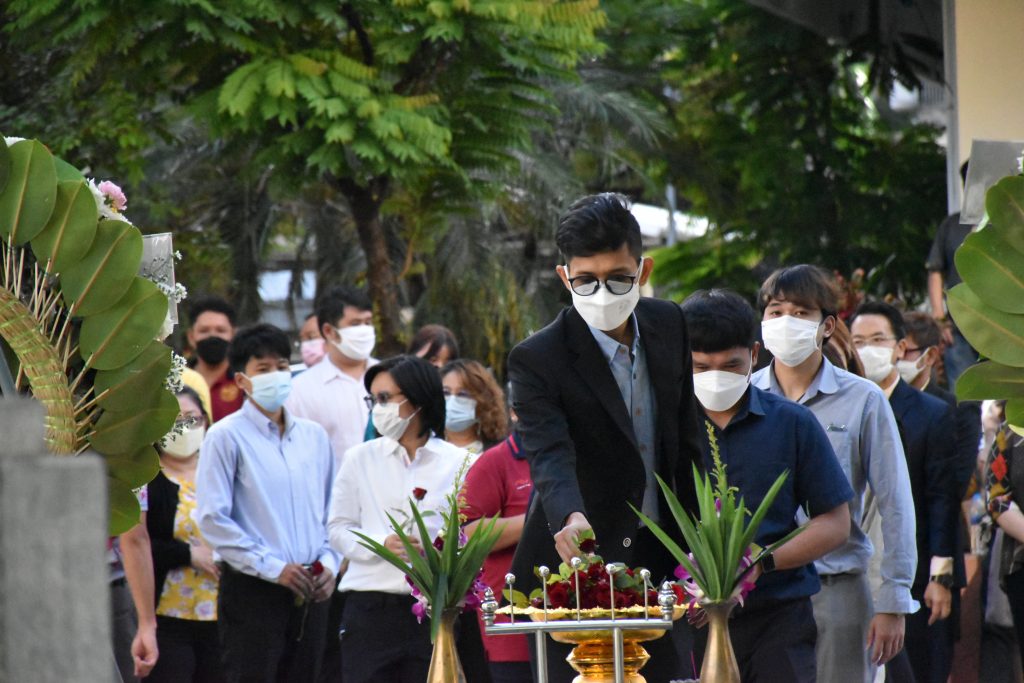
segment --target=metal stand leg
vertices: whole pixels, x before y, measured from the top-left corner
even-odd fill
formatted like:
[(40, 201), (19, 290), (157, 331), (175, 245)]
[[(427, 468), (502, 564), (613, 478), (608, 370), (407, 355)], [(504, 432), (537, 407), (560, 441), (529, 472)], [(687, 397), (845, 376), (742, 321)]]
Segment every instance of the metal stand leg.
[(624, 683), (624, 649), (623, 634), (621, 628), (615, 628), (612, 630), (613, 638), (614, 668), (615, 670), (615, 683)]
[(547, 683), (548, 679), (547, 660), (546, 652), (547, 638), (546, 633), (538, 630), (535, 634), (535, 639), (537, 654), (537, 668), (538, 666), (537, 679), (538, 683)]

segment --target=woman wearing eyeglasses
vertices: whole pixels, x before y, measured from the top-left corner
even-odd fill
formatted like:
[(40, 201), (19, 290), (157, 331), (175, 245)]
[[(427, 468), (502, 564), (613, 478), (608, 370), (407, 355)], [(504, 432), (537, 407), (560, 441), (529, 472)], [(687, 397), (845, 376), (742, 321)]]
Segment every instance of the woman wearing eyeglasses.
[[(412, 613), (414, 602), (403, 574), (359, 544), (354, 530), (376, 539), (399, 556), (406, 557), (404, 547), (390, 525), (388, 515), (412, 529), (411, 500), (415, 497), (420, 511), (442, 511), (467, 452), (445, 441), (445, 399), (438, 369), (416, 356), (399, 356), (385, 360), (368, 370), (364, 379), (374, 427), (381, 436), (348, 449), (334, 484), (328, 526), (331, 545), (350, 562), (338, 588), (346, 595), (342, 623), (342, 679), (347, 683), (382, 681), (398, 683), (421, 683), (427, 676), (432, 651), (428, 619), (420, 623)], [(430, 514), (423, 519), (432, 538), (439, 533), (442, 522), (441, 514)]]
[(477, 361), (461, 359), (447, 363), (440, 371), (446, 404), (446, 441), (465, 449), (476, 458), (487, 449), (501, 442), (508, 434), (508, 419), (503, 392), (489, 371)]

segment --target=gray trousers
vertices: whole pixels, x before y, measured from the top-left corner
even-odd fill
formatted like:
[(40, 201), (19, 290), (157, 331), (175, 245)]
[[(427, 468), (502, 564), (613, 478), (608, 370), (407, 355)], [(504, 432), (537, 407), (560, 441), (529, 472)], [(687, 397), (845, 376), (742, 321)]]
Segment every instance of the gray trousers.
[(816, 646), (817, 680), (833, 683), (871, 683), (874, 679), (876, 667), (871, 664), (869, 652), (866, 647), (869, 626), (874, 613), (867, 576), (861, 574), (842, 574), (821, 577), (822, 590), (811, 598), (818, 634)]

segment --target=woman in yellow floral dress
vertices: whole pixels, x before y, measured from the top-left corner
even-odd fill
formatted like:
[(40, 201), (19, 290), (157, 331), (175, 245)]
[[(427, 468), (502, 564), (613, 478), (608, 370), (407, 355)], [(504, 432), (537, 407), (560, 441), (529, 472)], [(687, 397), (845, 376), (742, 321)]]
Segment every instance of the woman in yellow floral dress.
[(209, 421), (195, 392), (185, 387), (178, 395), (180, 414), (176, 429), (159, 444), (161, 471), (148, 487), (150, 505), (147, 524), (152, 546), (156, 592), (157, 636), (160, 657), (147, 682), (210, 683), (221, 680), (216, 614), (219, 573), (210, 549), (203, 541), (194, 517), (196, 506), (195, 474), (202, 440)]

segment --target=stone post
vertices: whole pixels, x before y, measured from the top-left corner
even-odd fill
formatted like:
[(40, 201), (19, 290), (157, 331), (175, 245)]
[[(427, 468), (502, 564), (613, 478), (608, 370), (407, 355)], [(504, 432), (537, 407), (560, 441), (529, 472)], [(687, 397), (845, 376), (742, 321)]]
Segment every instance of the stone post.
[(60, 457), (48, 453), (43, 440), (43, 409), (38, 403), (25, 399), (0, 399), (0, 681), (112, 681), (114, 668), (110, 637), (109, 581), (105, 555), (108, 511), (107, 506), (105, 470), (102, 460), (94, 456)]

